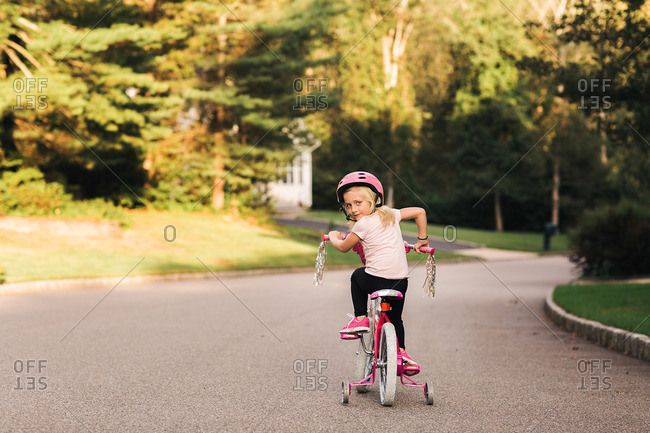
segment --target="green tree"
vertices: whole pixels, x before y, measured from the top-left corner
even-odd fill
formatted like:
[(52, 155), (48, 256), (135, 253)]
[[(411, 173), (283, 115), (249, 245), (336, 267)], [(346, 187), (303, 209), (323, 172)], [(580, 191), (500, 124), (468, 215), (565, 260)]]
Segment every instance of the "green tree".
[(650, 108), (647, 103), (650, 96), (650, 53), (647, 36), (650, 25), (650, 9), (644, 0), (587, 1), (581, 0), (576, 2), (575, 8), (564, 17), (557, 30), (563, 40), (587, 47), (591, 55), (584, 59), (568, 62), (566, 67), (576, 79), (568, 89), (568, 95), (574, 102), (594, 109), (583, 110), (596, 126), (597, 132), (606, 138), (601, 158), (608, 168), (608, 179), (616, 189), (618, 196), (647, 203), (650, 198), (650, 175), (648, 169), (650, 165), (649, 124)]
[(292, 149), (289, 141), (280, 131), (292, 119), (309, 113), (294, 109), (296, 95), (293, 85), (295, 80), (304, 81), (314, 75), (314, 70), (333, 60), (320, 53), (323, 43), (327, 41), (332, 18), (338, 13), (336, 6), (320, 0), (310, 1), (258, 2), (254, 6), (244, 2), (236, 2), (226, 6), (218, 2), (186, 2), (167, 5), (160, 9), (166, 22), (179, 22), (188, 35), (184, 44), (166, 55), (159, 65), (165, 76), (187, 101), (182, 115), (185, 120), (178, 128), (181, 134), (192, 134), (188, 151), (212, 160), (205, 172), (210, 178), (207, 190), (195, 199), (208, 201), (215, 208), (222, 208), (228, 200), (238, 202), (238, 195), (246, 206), (255, 205), (264, 194), (263, 185), (277, 176), (277, 166), (291, 156)]
[[(263, 195), (265, 183), (276, 175), (278, 162), (290, 157), (291, 142), (279, 131), (284, 124), (307, 113), (293, 109), (295, 93), (292, 84), (295, 79), (308, 77), (331, 60), (323, 54), (338, 7), (322, 0), (306, 0), (227, 4), (214, 0), (204, 2), (139, 0), (109, 5), (99, 0), (35, 0), (2, 6), (0, 30), (2, 113), (2, 156), (4, 169), (35, 166), (45, 173), (47, 180), (60, 182), (77, 197), (106, 196), (126, 206), (149, 205), (166, 208), (172, 202), (191, 209), (212, 196), (211, 205), (223, 208), (226, 192), (233, 203), (253, 204)], [(34, 78), (44, 85), (17, 95), (13, 85)], [(29, 98), (45, 101), (42, 106), (21, 108), (16, 102)]]
[(532, 100), (526, 86), (526, 78), (519, 72), (517, 63), (523, 56), (532, 54), (534, 48), (524, 31), (505, 8), (493, 8), (489, 2), (477, 1), (472, 9), (461, 6), (448, 12), (447, 26), (454, 34), (451, 50), (456, 58), (453, 63), (455, 70), (451, 78), (452, 94), (447, 96), (449, 112), (437, 114), (447, 116), (446, 136), (437, 147), (444, 146), (440, 154), (450, 165), (451, 186), (453, 199), (446, 205), (462, 207), (468, 211), (456, 213), (464, 220), (488, 217), (485, 213), (486, 205), (492, 208), (494, 228), (499, 231), (504, 229), (503, 201), (522, 199), (518, 173), (514, 169), (519, 160), (535, 142), (530, 143)]
[[(136, 6), (127, 6), (113, 13), (103, 2), (88, 0), (77, 4), (74, 9), (68, 2), (37, 2), (21, 8), (22, 18), (35, 22), (38, 28), (25, 39), (25, 48), (37, 58), (41, 56), (45, 61), (34, 77), (41, 86), (30, 92), (27, 84), (23, 95), (15, 93), (15, 84), (33, 79), (23, 71), (13, 71), (2, 84), (5, 90), (12, 86), (11, 98), (5, 99), (1, 109), (7, 121), (2, 124), (6, 137), (10, 137), (25, 166), (39, 166), (49, 180), (59, 181), (78, 197), (110, 197), (116, 202), (131, 206), (141, 205), (139, 196), (145, 180), (143, 163), (148, 147), (170, 133), (165, 120), (178, 101), (168, 96), (170, 86), (153, 78), (153, 59), (168, 46), (184, 36), (181, 31), (163, 30), (140, 24), (141, 12)], [(43, 105), (16, 105), (16, 99), (42, 96)], [(20, 35), (22, 30), (15, 28), (14, 35)], [(3, 145), (11, 147), (8, 139)]]
[[(40, 32), (39, 26), (23, 17), (23, 10), (16, 4), (10, 3), (0, 5), (0, 81), (0, 112), (2, 121), (0, 125), (0, 168), (4, 169), (9, 164), (9, 160), (16, 159), (19, 155), (14, 138), (15, 119), (11, 107), (21, 103), (14, 95), (16, 87), (20, 90), (25, 87), (25, 80), (15, 81), (19, 75), (33, 81), (35, 71), (42, 68), (42, 60), (53, 62), (45, 53), (33, 53), (26, 48), (26, 44), (31, 41), (34, 33)], [(42, 57), (40, 62), (35, 56)]]
[(316, 165), (325, 169), (315, 174), (315, 204), (327, 207), (332, 202), (330, 192), (340, 178), (347, 172), (358, 170), (373, 171), (384, 182), (387, 204), (392, 206), (397, 202), (413, 203), (417, 198), (412, 196), (408, 181), (415, 155), (421, 122), (421, 112), (415, 105), (415, 93), (412, 86), (406, 49), (412, 41), (411, 35), (414, 27), (413, 16), (419, 5), (405, 1), (397, 4), (386, 1), (374, 2), (344, 2), (346, 12), (339, 18), (332, 49), (337, 52), (339, 61), (331, 81), (336, 84), (336, 90), (342, 104), (336, 109), (328, 110), (328, 119), (331, 126), (330, 138), (316, 155)]
[[(564, 14), (573, 8), (575, 1), (531, 1), (535, 14), (531, 15), (527, 27), (531, 38), (537, 42), (537, 54), (525, 57), (520, 63), (534, 94), (533, 99), (536, 106), (532, 116), (535, 126), (535, 133), (540, 136), (547, 134), (547, 140), (541, 145), (542, 151), (538, 157), (545, 166), (542, 182), (545, 193), (551, 196), (543, 202), (545, 210), (550, 208), (549, 221), (561, 228), (560, 220), (571, 225), (581, 212), (586, 203), (599, 201), (608, 194), (602, 164), (598, 161), (599, 149), (605, 142), (593, 128), (593, 123), (583, 115), (581, 108), (570, 99), (568, 89), (576, 80), (567, 64), (583, 59), (589, 52), (588, 47), (560, 39), (557, 30)], [(590, 178), (589, 182), (582, 181)]]
[(417, 171), (424, 174), (419, 189), (431, 205), (435, 219), (485, 227), (491, 221), (498, 227), (539, 230), (543, 221), (572, 223), (586, 204), (608, 195), (598, 157), (598, 148), (602, 140), (567, 95), (568, 82), (573, 79), (566, 64), (580, 58), (588, 51), (574, 43), (560, 41), (555, 33), (557, 23), (573, 2), (559, 1), (531, 1), (525, 5), (505, 4), (493, 9), (486, 1), (460, 5), (428, 4), (421, 17), (429, 25), (416, 27), (413, 68), (424, 73), (414, 74), (419, 104), (425, 113)]

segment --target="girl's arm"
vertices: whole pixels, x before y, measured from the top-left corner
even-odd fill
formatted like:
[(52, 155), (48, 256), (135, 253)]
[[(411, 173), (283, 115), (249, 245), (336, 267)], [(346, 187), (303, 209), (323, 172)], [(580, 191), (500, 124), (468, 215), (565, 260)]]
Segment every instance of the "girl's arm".
[(329, 234), (329, 238), (332, 245), (338, 250), (345, 253), (352, 249), (360, 240), (360, 239), (356, 234), (352, 233), (348, 234), (344, 240), (341, 239), (341, 233), (337, 231), (330, 231)]
[(427, 225), (426, 212), (423, 208), (415, 207), (411, 207), (409, 208), (405, 208), (400, 210), (401, 218), (403, 220), (409, 220), (414, 219), (418, 230), (418, 241), (414, 248), (416, 252), (420, 253), (420, 247), (429, 246), (427, 232)]

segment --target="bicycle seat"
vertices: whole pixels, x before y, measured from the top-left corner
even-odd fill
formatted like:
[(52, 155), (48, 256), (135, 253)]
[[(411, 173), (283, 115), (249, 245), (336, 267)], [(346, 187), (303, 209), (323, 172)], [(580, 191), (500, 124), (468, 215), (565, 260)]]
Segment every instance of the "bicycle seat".
[(400, 292), (396, 290), (388, 289), (383, 289), (373, 292), (371, 295), (371, 299), (382, 298), (403, 298), (403, 294)]

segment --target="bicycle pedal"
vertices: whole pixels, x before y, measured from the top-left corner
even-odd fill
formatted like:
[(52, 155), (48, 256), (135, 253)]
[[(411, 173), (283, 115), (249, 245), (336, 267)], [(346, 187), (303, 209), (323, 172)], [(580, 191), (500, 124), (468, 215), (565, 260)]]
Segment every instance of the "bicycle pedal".
[(359, 335), (355, 333), (342, 333), (341, 332), (340, 337), (342, 340), (350, 340), (359, 339)]
[(407, 376), (412, 376), (416, 375), (420, 373), (420, 367), (418, 366), (406, 366), (406, 364), (403, 368), (403, 374), (405, 374)]

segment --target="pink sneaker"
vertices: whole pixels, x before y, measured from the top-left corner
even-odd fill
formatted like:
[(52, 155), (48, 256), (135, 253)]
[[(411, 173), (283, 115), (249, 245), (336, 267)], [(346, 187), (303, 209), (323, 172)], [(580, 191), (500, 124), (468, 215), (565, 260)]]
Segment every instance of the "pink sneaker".
[(369, 332), (369, 318), (365, 317), (361, 319), (358, 319), (354, 316), (347, 325), (339, 331), (341, 334), (345, 334), (360, 333)]
[(419, 367), (416, 361), (415, 361), (409, 356), (405, 350), (400, 350), (400, 353), (402, 357), (403, 363), (406, 366), (410, 366)]
[(410, 376), (416, 375), (420, 372), (420, 368), (418, 364), (409, 356), (405, 350), (400, 350), (400, 354), (402, 358), (403, 370), (403, 374)]

